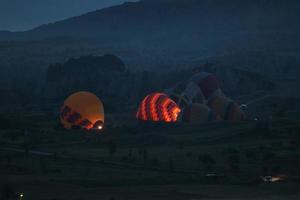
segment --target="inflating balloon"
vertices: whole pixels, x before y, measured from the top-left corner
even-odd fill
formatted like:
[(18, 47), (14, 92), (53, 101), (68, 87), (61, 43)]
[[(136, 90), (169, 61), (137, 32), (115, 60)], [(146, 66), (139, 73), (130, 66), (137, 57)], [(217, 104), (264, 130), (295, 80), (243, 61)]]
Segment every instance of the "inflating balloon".
[(236, 121), (238, 121), (246, 119), (246, 115), (245, 114), (240, 108), (237, 104), (230, 99), (224, 96), (216, 96), (210, 100), (207, 104), (209, 107), (217, 113), (219, 113), (221, 117), (225, 120)]
[(60, 119), (62, 124), (66, 129), (70, 129), (75, 126), (80, 127), (87, 130), (92, 129), (96, 129), (101, 130), (104, 126), (104, 111), (103, 104), (99, 98), (95, 95), (89, 92), (77, 92), (68, 97), (65, 101), (61, 109), (60, 115)]
[(178, 121), (179, 121), (192, 124), (201, 124), (209, 122), (218, 121), (222, 120), (221, 119), (221, 117), (211, 109), (205, 105), (203, 104), (190, 104), (186, 108), (185, 107), (181, 113)]
[(204, 97), (200, 89), (197, 84), (191, 81), (184, 81), (182, 82), (181, 82), (174, 87), (166, 90), (166, 94), (175, 102), (176, 102), (178, 106), (182, 109), (188, 105), (192, 103), (201, 103), (205, 102)]
[(180, 114), (180, 109), (178, 105), (164, 93), (154, 93), (145, 97), (141, 103), (138, 109), (136, 116), (137, 119), (145, 121), (154, 121), (159, 122), (157, 121), (168, 122), (176, 122), (178, 117), (179, 112)]
[(221, 96), (223, 95), (221, 90), (219, 86), (219, 83), (216, 77), (213, 75), (209, 73), (205, 72), (201, 72), (194, 75), (190, 78), (190, 81), (194, 82), (200, 89), (205, 99), (208, 101), (212, 98), (216, 96)]

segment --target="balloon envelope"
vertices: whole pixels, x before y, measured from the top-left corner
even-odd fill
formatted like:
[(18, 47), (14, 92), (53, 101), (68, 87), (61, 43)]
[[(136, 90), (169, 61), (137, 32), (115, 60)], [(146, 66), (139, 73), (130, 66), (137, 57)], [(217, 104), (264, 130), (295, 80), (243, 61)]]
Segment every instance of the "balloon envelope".
[(200, 89), (202, 93), (206, 100), (210, 100), (212, 97), (222, 95), (222, 92), (219, 86), (219, 83), (216, 77), (213, 75), (209, 73), (205, 72), (201, 72), (194, 75), (190, 78), (190, 81), (195, 83)]
[(220, 121), (221, 119), (219, 115), (217, 114), (211, 109), (205, 105), (203, 104), (199, 104), (195, 103), (197, 104), (191, 104), (186, 107), (182, 112), (180, 116), (180, 121), (192, 124), (201, 124), (214, 121)]
[(204, 101), (204, 97), (200, 89), (197, 84), (191, 81), (185, 81), (181, 82), (174, 87), (166, 90), (166, 94), (182, 109), (188, 105), (192, 103), (203, 103)]
[(209, 101), (207, 105), (213, 110), (217, 113), (225, 120), (235, 121), (244, 120), (246, 117), (245, 113), (243, 112), (237, 104), (230, 99), (224, 96), (217, 96), (215, 97)]
[(63, 106), (61, 110), (60, 117), (61, 122), (66, 129), (70, 129), (74, 126), (78, 126), (85, 129), (90, 129), (94, 128), (101, 129), (103, 128), (104, 120), (104, 110), (102, 101), (98, 97), (92, 93), (83, 91), (79, 92), (73, 94), (66, 99)]
[(180, 109), (178, 105), (164, 93), (154, 93), (145, 97), (141, 103), (136, 114), (136, 118), (140, 120), (147, 121), (154, 121), (173, 122), (177, 121), (178, 115), (180, 113)]

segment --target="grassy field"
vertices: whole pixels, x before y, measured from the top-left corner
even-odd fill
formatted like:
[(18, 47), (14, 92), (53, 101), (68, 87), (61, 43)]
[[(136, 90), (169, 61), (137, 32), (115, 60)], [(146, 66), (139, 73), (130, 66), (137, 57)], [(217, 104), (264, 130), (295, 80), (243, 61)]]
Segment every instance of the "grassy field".
[[(103, 133), (87, 132), (78, 130), (66, 131), (57, 128), (57, 117), (42, 115), (25, 114), (7, 116), (5, 125), (0, 132), (0, 183), (2, 190), (2, 196), (7, 191), (16, 194), (24, 193), (23, 199), (123, 199), (299, 199), (300, 195), (300, 132), (300, 116), (295, 115), (278, 117), (265, 121), (251, 121), (235, 123), (221, 122), (192, 127), (187, 125), (177, 124), (170, 125), (158, 124), (139, 124), (114, 128), (107, 128)], [(260, 176), (280, 176), (282, 180), (275, 183), (265, 183), (261, 180)], [(18, 199), (17, 195), (11, 199)]]

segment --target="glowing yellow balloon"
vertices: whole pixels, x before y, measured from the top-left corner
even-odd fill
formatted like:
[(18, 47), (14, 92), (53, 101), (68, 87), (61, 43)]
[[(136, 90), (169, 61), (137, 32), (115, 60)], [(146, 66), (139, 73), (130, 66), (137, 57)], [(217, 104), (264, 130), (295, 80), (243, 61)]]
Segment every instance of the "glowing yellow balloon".
[(60, 117), (61, 122), (66, 129), (70, 129), (74, 126), (78, 126), (87, 129), (97, 129), (99, 130), (103, 129), (104, 121), (104, 109), (102, 101), (94, 94), (89, 92), (82, 91), (73, 94), (66, 99), (63, 106), (61, 110)]

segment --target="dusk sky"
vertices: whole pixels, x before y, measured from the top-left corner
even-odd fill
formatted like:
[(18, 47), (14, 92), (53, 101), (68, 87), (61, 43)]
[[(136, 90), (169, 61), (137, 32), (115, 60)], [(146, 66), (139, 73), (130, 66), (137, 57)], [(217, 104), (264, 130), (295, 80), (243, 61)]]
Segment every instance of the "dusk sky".
[(0, 0), (0, 30), (18, 31), (23, 30), (27, 30), (33, 28), (42, 24), (56, 21), (78, 15), (91, 11), (114, 5), (121, 4), (126, 1), (137, 1), (135, 0)]

